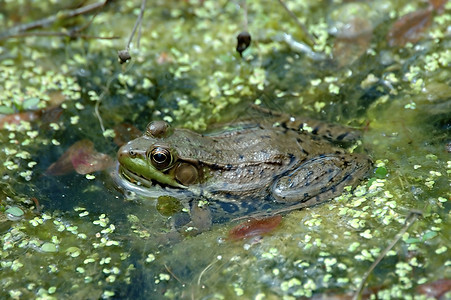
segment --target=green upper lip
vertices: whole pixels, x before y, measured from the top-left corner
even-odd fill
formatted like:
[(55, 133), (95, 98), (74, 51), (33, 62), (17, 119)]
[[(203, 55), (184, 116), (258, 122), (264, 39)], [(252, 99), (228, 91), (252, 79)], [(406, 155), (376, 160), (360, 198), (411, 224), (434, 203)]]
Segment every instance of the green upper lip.
[(140, 175), (133, 172), (126, 168), (121, 165), (120, 168), (120, 173), (127, 178), (129, 178), (133, 179), (147, 187), (153, 186), (152, 185), (152, 181)]
[[(179, 188), (185, 188), (187, 187), (179, 183), (168, 175), (163, 173), (159, 170), (154, 167), (151, 163), (149, 163), (145, 156), (145, 153), (139, 150), (131, 149), (130, 144), (126, 144), (119, 149), (118, 156), (118, 160), (121, 166), (121, 169), (125, 171), (124, 173), (134, 179), (146, 185), (151, 185), (151, 181), (154, 181), (164, 185), (167, 185)], [(133, 153), (133, 156), (130, 154)]]

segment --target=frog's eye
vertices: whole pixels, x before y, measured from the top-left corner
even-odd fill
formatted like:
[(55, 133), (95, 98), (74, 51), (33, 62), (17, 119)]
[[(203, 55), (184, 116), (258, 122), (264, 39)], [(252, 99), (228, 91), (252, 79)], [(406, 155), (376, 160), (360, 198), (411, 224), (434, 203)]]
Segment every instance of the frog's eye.
[(172, 156), (169, 150), (161, 147), (157, 147), (153, 149), (152, 149), (149, 156), (150, 156), (151, 161), (154, 166), (161, 170), (169, 166), (172, 162)]

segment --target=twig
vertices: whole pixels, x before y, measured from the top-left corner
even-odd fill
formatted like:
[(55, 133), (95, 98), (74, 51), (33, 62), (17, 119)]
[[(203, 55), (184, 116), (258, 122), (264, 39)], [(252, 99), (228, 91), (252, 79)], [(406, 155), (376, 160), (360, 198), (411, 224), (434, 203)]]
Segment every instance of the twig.
[(96, 109), (94, 111), (99, 123), (103, 134), (105, 132), (105, 128), (103, 122), (103, 120), (100, 114), (99, 109), (100, 104), (101, 100), (106, 93), (104, 90), (100, 96), (98, 101), (96, 103), (94, 108)]
[(185, 283), (182, 282), (169, 268), (165, 263), (164, 265), (166, 269), (178, 282), (184, 286), (185, 286)]
[(301, 33), (303, 34), (305, 38), (307, 43), (311, 46), (314, 45), (314, 40), (313, 36), (309, 34), (307, 29), (304, 24), (299, 21), (297, 17), (286, 5), (282, 0), (278, 0), (282, 7), (287, 11), (290, 16), (300, 28), (301, 29)]
[(109, 0), (104, 0), (72, 10), (61, 11), (56, 14), (43, 19), (26, 24), (22, 24), (8, 29), (0, 34), (0, 40), (8, 39), (9, 38), (19, 36), (23, 36), (22, 33), (38, 28), (46, 27), (51, 25), (57, 21), (63, 19), (71, 18), (79, 15), (86, 14), (93, 11), (98, 9), (104, 6)]
[(244, 31), (248, 31), (248, 12), (246, 0), (243, 0), (243, 23), (244, 23), (243, 25)]
[(96, 17), (97, 17), (98, 13), (99, 12), (96, 12), (89, 21), (89, 22), (84, 25), (80, 28), (75, 30), (75, 32), (80, 32), (84, 30), (90, 26), (93, 22)]
[(198, 286), (200, 286), (200, 283), (204, 273), (209, 269), (217, 262), (219, 261), (216, 258), (215, 260), (205, 267), (200, 274), (197, 282)]
[[(144, 11), (145, 10), (146, 0), (142, 0), (140, 11), (140, 12), (136, 21), (133, 29), (128, 41), (126, 48), (128, 50), (135, 34), (136, 30), (138, 26), (141, 27), (141, 23)], [(140, 37), (139, 35), (138, 38), (137, 45), (139, 45), (139, 41)]]
[(136, 31), (139, 25), (137, 45), (138, 49), (139, 47), (141, 35), (141, 27), (142, 19), (146, 4), (146, 0), (142, 0), (140, 11), (140, 12), (133, 28), (128, 41), (125, 49), (123, 50), (118, 51), (118, 55), (119, 61), (122, 64), (128, 61), (131, 57), (130, 52), (129, 54), (130, 45), (132, 41)]
[(352, 299), (357, 300), (361, 299), (361, 295), (365, 284), (368, 278), (371, 273), (386, 255), (396, 244), (400, 240), (404, 234), (408, 229), (418, 218), (422, 213), (418, 211), (411, 211), (409, 214), (403, 227), (397, 234), (390, 244), (382, 251), (378, 258), (377, 258), (366, 272), (359, 286)]
[(36, 32), (25, 32), (9, 37), (18, 37), (39, 36), (58, 36), (74, 38), (90, 39), (111, 40), (115, 39), (119, 39), (119, 37), (115, 36), (108, 37), (94, 36), (82, 34), (71, 32), (60, 32), (42, 31), (38, 31)]
[[(109, 88), (112, 83), (116, 78), (117, 80), (117, 75), (112, 75), (108, 80), (106, 85), (103, 89), (102, 93), (99, 95), (99, 99), (96, 102), (94, 109), (95, 116), (96, 116), (99, 122), (102, 132), (103, 133), (105, 132), (105, 128), (103, 122), (103, 120), (100, 114), (99, 108), (101, 103), (103, 99), (109, 92)], [(126, 73), (132, 68), (133, 64), (129, 64), (123, 73), (125, 74)]]

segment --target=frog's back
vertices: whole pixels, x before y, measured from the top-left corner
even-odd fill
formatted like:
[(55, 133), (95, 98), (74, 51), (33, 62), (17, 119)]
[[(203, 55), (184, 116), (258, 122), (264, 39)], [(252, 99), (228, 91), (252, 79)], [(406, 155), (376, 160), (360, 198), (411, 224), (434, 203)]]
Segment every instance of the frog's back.
[(343, 150), (335, 147), (329, 142), (309, 134), (288, 129), (280, 128), (264, 128), (257, 126), (239, 130), (221, 132), (207, 135), (203, 135), (186, 130), (178, 130), (167, 140), (177, 151), (180, 158), (188, 158), (196, 160), (206, 165), (221, 168), (236, 168), (245, 166), (260, 165), (264, 164), (271, 165), (278, 165), (282, 166), (291, 164), (294, 161), (302, 161), (310, 157), (326, 153), (339, 152), (343, 152)]

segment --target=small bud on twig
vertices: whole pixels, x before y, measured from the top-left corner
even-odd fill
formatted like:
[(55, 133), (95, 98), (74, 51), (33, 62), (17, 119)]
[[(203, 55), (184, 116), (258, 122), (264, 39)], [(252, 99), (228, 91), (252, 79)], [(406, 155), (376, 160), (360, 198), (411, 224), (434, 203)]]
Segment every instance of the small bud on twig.
[(242, 52), (248, 48), (251, 43), (251, 35), (246, 31), (244, 31), (240, 33), (239, 34), (237, 37), (237, 45), (236, 50), (240, 55), (242, 58)]
[(131, 59), (131, 55), (130, 55), (128, 50), (126, 49), (124, 50), (122, 50), (118, 51), (118, 53), (119, 63), (122, 64), (126, 62)]

